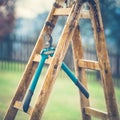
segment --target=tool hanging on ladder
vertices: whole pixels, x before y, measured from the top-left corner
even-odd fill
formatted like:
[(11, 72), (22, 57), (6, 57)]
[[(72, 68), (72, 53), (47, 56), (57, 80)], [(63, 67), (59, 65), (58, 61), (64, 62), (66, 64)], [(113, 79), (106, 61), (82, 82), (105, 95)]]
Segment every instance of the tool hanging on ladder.
[(24, 103), (23, 106), (24, 113), (25, 112), (27, 112), (32, 98), (34, 91), (38, 81), (40, 75), (42, 71), (42, 69), (44, 65), (46, 58), (47, 60), (49, 56), (53, 57), (52, 56), (54, 52), (54, 48), (52, 46), (52, 38), (50, 34), (46, 34), (45, 33), (44, 38), (46, 44), (44, 46), (46, 47), (41, 51), (40, 56), (41, 54), (41, 61), (39, 63), (37, 68), (33, 79), (31, 84), (29, 88), (29, 90)]
[[(40, 75), (42, 71), (43, 67), (45, 63), (45, 60), (48, 59), (48, 58), (53, 56), (55, 49), (56, 48), (52, 47), (52, 36), (50, 34), (46, 34), (45, 33), (44, 38), (46, 45), (45, 43), (45, 48), (41, 51), (40, 56), (41, 54), (41, 61), (39, 63), (37, 68), (33, 79), (31, 84), (27, 95), (25, 101), (23, 105), (23, 108), (24, 112), (27, 112), (32, 98), (34, 91), (38, 81)], [(72, 72), (63, 61), (61, 67), (64, 71), (69, 77), (73, 82), (79, 89), (84, 95), (86, 98), (89, 98), (89, 94), (82, 84), (78, 81), (78, 80), (74, 75)]]
[[(90, 105), (90, 101), (84, 97), (85, 96), (80, 94), (80, 99), (82, 116), (82, 120), (91, 120), (93, 115), (93, 117), (96, 117), (101, 119), (110, 120), (120, 120), (115, 94), (110, 65), (108, 54), (106, 46), (103, 24), (101, 15), (99, 3), (99, 0), (55, 0), (55, 3), (54, 3), (50, 12), (46, 20), (46, 21), (35, 46), (31, 55), (28, 63), (24, 72), (24, 73), (21, 78), (21, 81), (8, 109), (6, 114), (4, 118), (4, 120), (14, 120), (18, 111), (19, 110), (23, 110), (23, 104), (22, 102), (30, 83), (32, 77), (36, 68), (36, 64), (33, 63), (40, 62), (39, 64), (41, 63), (38, 57), (37, 57), (39, 52), (40, 52), (43, 47), (43, 35), (46, 33), (45, 38), (44, 39), (49, 38), (49, 39), (53, 37), (47, 33), (52, 33), (54, 29), (55, 28), (59, 17), (62, 16), (68, 16), (62, 33), (55, 51), (56, 52), (52, 51), (54, 55), (51, 62), (48, 70), (45, 77), (44, 78), (44, 82), (37, 100), (34, 107), (29, 107), (29, 106), (34, 90), (32, 91), (32, 95), (30, 94), (31, 98), (25, 98), (29, 100), (24, 105), (28, 106), (26, 108), (27, 113), (30, 114), (30, 120), (41, 120), (45, 107), (47, 103), (60, 68), (61, 67), (66, 73), (70, 73), (67, 75), (77, 84), (80, 85), (82, 84), (87, 87), (86, 73), (84, 69), (96, 70), (100, 72), (103, 84), (103, 89), (105, 97), (106, 108), (106, 112), (92, 108)], [(93, 61), (84, 59), (83, 54), (83, 49), (80, 31), (78, 21), (82, 19), (90, 19), (90, 20), (92, 24), (95, 43), (97, 57), (97, 61)], [(72, 42), (73, 52), (76, 71), (78, 78), (78, 79), (74, 75), (72, 76), (71, 72), (68, 67), (64, 66), (63, 60), (68, 49), (70, 42)], [(72, 7), (68, 2), (74, 1)], [(85, 3), (86, 4), (87, 4), (88, 9), (84, 8)], [(77, 83), (76, 83), (79, 78), (81, 83)], [(44, 51), (41, 55), (48, 52)], [(77, 87), (81, 90), (80, 86)], [(50, 46), (48, 43), (46, 46)], [(85, 94), (88, 96), (89, 98), (89, 94)], [(86, 89), (85, 92), (87, 93)]]

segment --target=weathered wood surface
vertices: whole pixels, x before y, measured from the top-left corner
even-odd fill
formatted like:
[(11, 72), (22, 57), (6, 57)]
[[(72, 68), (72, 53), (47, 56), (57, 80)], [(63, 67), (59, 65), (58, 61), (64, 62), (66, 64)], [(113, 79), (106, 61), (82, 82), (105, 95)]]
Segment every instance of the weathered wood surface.
[[(83, 59), (83, 51), (81, 39), (80, 34), (79, 26), (77, 26), (73, 37), (72, 40), (73, 38), (72, 42), (72, 46), (74, 58), (75, 70), (75, 72), (77, 77), (84, 86), (86, 88), (87, 88), (87, 84), (86, 75), (85, 69), (81, 68), (79, 65), (79, 60), (82, 59)], [(85, 114), (84, 107), (89, 107), (89, 99), (85, 98), (86, 97), (82, 95), (80, 91), (80, 102), (81, 108), (80, 106), (82, 114), (82, 119), (85, 120), (91, 120), (91, 117), (89, 115)]]
[(22, 101), (24, 97), (30, 83), (34, 73), (37, 66), (37, 63), (33, 62), (34, 56), (39, 53), (40, 53), (41, 49), (42, 49), (44, 44), (43, 36), (47, 31), (47, 33), (51, 33), (58, 18), (58, 16), (53, 16), (54, 10), (55, 12), (56, 7), (53, 6), (53, 7), (49, 15), (48, 16), (47, 20), (50, 24), (51, 23), (52, 26), (51, 26), (47, 24), (45, 24), (39, 37), (33, 51), (31, 56), (29, 60), (25, 70), (23, 74), (19, 85), (16, 92), (14, 97), (10, 105), (6, 114), (4, 118), (4, 120), (14, 120), (15, 117), (17, 113), (18, 109), (17, 109), (13, 107), (16, 100)]
[(79, 15), (82, 3), (77, 0), (77, 2), (76, 6), (74, 6), (71, 10), (71, 12), (69, 16), (68, 17), (67, 22), (65, 26), (62, 34), (59, 41), (55, 52), (51, 63), (49, 67), (46, 75), (44, 80), (44, 84), (43, 85), (39, 96), (36, 104), (34, 107), (33, 112), (31, 116), (30, 120), (37, 120), (41, 119), (43, 113), (48, 100), (49, 96), (51, 92), (57, 76), (61, 66), (63, 60), (69, 45), (74, 33), (76, 25), (78, 24), (79, 16), (77, 15)]
[[(82, 114), (82, 119), (85, 120), (91, 120), (91, 115), (92, 115), (99, 118), (111, 120), (120, 120), (115, 95), (114, 86), (113, 84), (109, 60), (105, 41), (104, 30), (102, 21), (101, 16), (98, 0), (88, 1), (88, 3), (90, 7), (90, 11), (81, 11), (83, 3), (86, 1), (82, 0), (76, 0), (76, 4), (71, 8), (58, 8), (61, 7), (58, 3), (63, 4), (61, 3), (66, 1), (64, 0), (56, 0), (56, 2), (53, 7), (42, 30), (42, 31), (30, 58), (22, 77), (19, 85), (14, 97), (6, 114), (4, 120), (14, 120), (15, 117), (17, 113), (18, 109), (22, 110), (22, 101), (24, 97), (32, 78), (34, 73), (37, 66), (37, 61), (38, 63), (40, 59), (40, 55), (38, 55), (43, 47), (44, 43), (43, 36), (46, 32), (47, 33), (51, 34), (53, 30), (59, 15), (68, 15), (68, 18), (62, 34), (53, 57), (47, 60), (46, 63), (50, 65), (44, 80), (44, 83), (37, 101), (33, 109), (30, 107), (27, 113), (31, 115), (30, 120), (37, 120), (41, 119), (43, 113), (54, 84), (59, 71), (63, 60), (69, 45), (72, 39), (72, 45), (74, 56), (74, 60), (76, 75), (77, 73), (78, 78), (87, 89), (87, 83), (86, 76), (84, 68), (87, 69), (91, 69), (100, 70), (101, 76), (103, 82), (103, 86), (107, 108), (107, 113), (106, 113), (90, 108), (89, 99), (87, 99), (80, 93), (81, 108)], [(98, 58), (98, 62), (93, 61), (89, 61), (83, 60), (83, 52), (81, 40), (80, 35), (80, 31), (78, 26), (78, 22), (80, 18), (91, 18), (93, 29), (96, 47), (97, 54)]]
[(97, 57), (98, 55), (98, 60), (100, 68), (101, 78), (102, 78), (104, 91), (106, 104), (107, 106), (108, 116), (109, 120), (120, 120), (120, 119), (117, 106), (115, 94), (113, 81), (112, 79), (112, 75), (110, 66), (110, 62), (108, 57), (108, 53), (107, 51), (105, 38), (104, 34), (104, 30), (101, 16), (98, 0), (94, 0), (94, 2), (92, 2), (88, 5), (90, 5), (91, 13), (92, 26), (93, 26), (94, 35), (96, 47)]
[(103, 120), (107, 120), (108, 119), (108, 115), (107, 112), (104, 112), (90, 107), (85, 107), (87, 108), (83, 108), (85, 109), (85, 113), (91, 116), (93, 116), (97, 118), (99, 118)]

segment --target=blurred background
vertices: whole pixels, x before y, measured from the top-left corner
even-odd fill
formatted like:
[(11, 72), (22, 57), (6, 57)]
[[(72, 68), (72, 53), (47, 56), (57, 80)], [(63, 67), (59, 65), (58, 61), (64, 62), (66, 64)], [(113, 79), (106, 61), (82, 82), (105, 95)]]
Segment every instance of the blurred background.
[[(41, 0), (0, 0), (0, 119), (2, 119), (14, 93), (16, 89), (20, 79), (19, 79), (24, 69), (33, 49), (44, 23), (49, 12), (52, 7), (54, 0), (49, 0), (45, 1)], [(119, 106), (119, 111), (120, 109), (120, 53), (120, 0), (111, 0), (103, 1), (105, 0), (100, 0), (100, 4), (103, 21), (104, 26), (107, 45), (110, 61), (113, 79), (115, 86), (116, 93), (117, 99)], [(80, 24), (81, 35), (85, 53), (84, 52), (84, 57), (88, 59), (97, 60), (96, 55), (92, 29), (91, 25), (90, 20), (81, 19), (79, 24)], [(63, 28), (66, 21), (66, 17), (60, 17), (58, 21), (54, 31), (53, 30), (52, 36), (54, 41), (53, 45), (56, 46)], [(87, 71), (88, 75), (88, 81), (92, 79), (89, 86), (92, 92), (93, 85), (95, 86), (94, 91), (96, 91), (101, 85), (99, 72), (91, 71)], [(74, 68), (72, 56), (72, 50), (70, 46), (66, 56), (64, 60), (74, 73)], [(78, 103), (76, 106), (78, 106), (80, 102), (75, 100), (78, 98), (78, 93), (76, 97), (74, 95), (76, 91), (72, 90), (68, 87), (67, 94), (64, 90), (64, 96), (67, 96), (66, 103), (68, 103), (68, 98), (73, 99), (74, 97), (74, 101)], [(70, 113), (64, 120), (77, 120), (79, 115), (79, 110), (73, 104), (73, 108), (70, 108), (71, 109), (75, 110), (73, 116), (78, 116), (75, 118), (69, 117)], [(44, 120), (50, 118), (53, 120), (50, 110), (44, 117)], [(61, 70), (59, 77), (63, 79), (67, 79), (67, 77)], [(55, 88), (57, 92), (56, 92), (53, 98), (59, 93), (61, 88), (59, 85)], [(59, 108), (61, 105), (57, 102), (55, 106), (59, 105)], [(69, 104), (68, 105), (68, 109), (66, 109), (66, 113), (69, 109)], [(58, 116), (62, 116), (64, 114), (58, 114)], [(9, 94), (1, 93), (4, 91)], [(54, 108), (53, 112), (57, 109), (52, 106)], [(63, 81), (59, 81), (61, 85)], [(70, 84), (73, 88), (71, 89), (76, 89)], [(69, 84), (69, 80), (66, 84)], [(56, 101), (60, 101), (58, 98)], [(98, 86), (95, 84), (99, 84)], [(72, 93), (69, 95), (68, 93)], [(56, 102), (54, 101), (53, 104)], [(56, 117), (57, 120), (59, 119)], [(101, 93), (100, 96), (101, 99)], [(65, 114), (65, 111), (63, 110)], [(103, 108), (105, 107), (100, 107)], [(19, 119), (21, 118), (16, 118)]]

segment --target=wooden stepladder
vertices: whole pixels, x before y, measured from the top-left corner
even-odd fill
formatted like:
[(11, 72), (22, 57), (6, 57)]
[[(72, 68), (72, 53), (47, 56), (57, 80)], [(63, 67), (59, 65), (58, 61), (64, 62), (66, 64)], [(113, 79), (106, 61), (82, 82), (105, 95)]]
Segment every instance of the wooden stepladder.
[[(69, 45), (71, 41), (73, 43), (72, 44), (74, 59), (76, 75), (83, 85), (87, 88), (87, 82), (85, 76), (85, 70), (83, 69), (88, 69), (99, 70), (100, 72), (103, 84), (103, 87), (105, 98), (107, 108), (107, 112), (102, 112), (98, 110), (91, 108), (89, 104), (89, 99), (85, 98), (80, 92), (80, 98), (82, 115), (82, 119), (85, 120), (91, 120), (91, 116), (94, 116), (103, 120), (120, 120), (120, 119), (116, 102), (114, 88), (111, 73), (109, 60), (105, 41), (104, 32), (101, 16), (98, 0), (77, 0), (72, 3), (69, 7), (69, 3), (65, 8), (66, 0), (56, 0), (43, 28), (34, 49), (25, 70), (21, 79), (21, 81), (19, 85), (15, 95), (5, 116), (3, 120), (14, 120), (17, 113), (20, 108), (21, 110), (23, 106), (22, 102), (34, 74), (36, 68), (40, 59), (40, 55), (39, 54), (42, 49), (44, 45), (44, 40), (43, 36), (47, 33), (51, 34), (53, 30), (59, 16), (68, 16), (65, 26), (62, 33), (53, 56), (48, 60), (50, 65), (44, 79), (44, 82), (36, 103), (34, 107), (29, 107), (27, 113), (30, 114), (30, 120), (37, 120), (41, 119), (43, 113), (46, 105), (53, 86), (61, 66)], [(98, 60), (99, 61), (94, 61), (84, 60), (83, 57), (83, 53), (80, 35), (79, 25), (78, 25), (80, 17), (81, 18), (91, 19), (91, 21), (93, 28), (95, 43)], [(83, 7), (85, 3), (86, 4), (88, 5), (90, 9), (86, 11)]]

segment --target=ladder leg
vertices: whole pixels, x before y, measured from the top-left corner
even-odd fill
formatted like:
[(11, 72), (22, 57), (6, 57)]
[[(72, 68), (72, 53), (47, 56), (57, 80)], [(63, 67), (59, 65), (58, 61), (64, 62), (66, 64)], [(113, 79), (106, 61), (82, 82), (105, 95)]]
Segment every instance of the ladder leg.
[[(86, 0), (76, 0), (76, 4), (72, 7), (65, 26), (62, 34), (59, 41), (55, 52), (45, 77), (44, 83), (43, 85), (37, 101), (33, 109), (31, 110), (30, 115), (30, 120), (37, 120), (41, 119), (43, 113), (54, 84), (62, 63), (71, 40), (72, 40), (72, 44), (74, 57), (75, 69), (78, 78), (83, 85), (87, 88), (86, 74), (84, 68), (86, 68), (79, 65), (78, 60), (83, 58), (82, 42), (81, 44), (80, 32), (78, 24), (80, 11), (84, 2), (86, 2)], [(91, 115), (104, 119), (115, 120), (120, 120), (120, 118), (115, 97), (114, 85), (113, 84), (111, 72), (110, 67), (110, 62), (109, 62), (107, 50), (105, 40), (103, 27), (98, 0), (87, 0), (88, 5), (89, 3), (90, 9), (90, 14), (93, 27), (94, 31), (94, 36), (96, 45), (96, 49), (98, 58), (98, 63), (93, 65), (97, 65), (97, 66), (100, 70), (103, 86), (107, 108), (107, 113), (103, 113), (94, 109), (92, 109), (88, 106), (90, 106), (89, 99), (87, 99), (80, 93), (82, 117), (83, 120), (91, 120)], [(14, 97), (12, 101), (4, 118), (4, 120), (14, 120), (17, 113), (18, 109), (14, 107), (15, 102), (18, 101), (22, 101), (25, 95), (28, 88), (37, 66), (37, 63), (33, 61), (37, 53), (38, 54), (39, 54), (43, 47), (44, 43), (44, 38), (43, 36), (47, 33), (51, 34), (57, 21), (58, 17), (58, 15), (54, 15), (56, 8), (59, 8), (63, 6), (59, 5), (63, 3), (67, 0), (63, 0), (60, 2), (61, 0), (56, 0), (44, 26), (39, 37), (31, 56), (24, 72)]]
[(28, 63), (21, 79), (21, 81), (18, 88), (17, 89), (16, 93), (12, 101), (4, 118), (4, 120), (14, 120), (15, 117), (17, 113), (18, 109), (17, 109), (13, 107), (15, 102), (16, 102), (16, 100), (22, 101), (24, 97), (29, 85), (32, 78), (35, 70), (37, 66), (37, 64), (33, 62), (33, 60), (36, 54), (39, 54), (41, 50), (43, 47), (43, 35), (47, 32), (51, 33), (58, 18), (58, 16), (53, 16), (53, 14), (55, 10), (56, 7), (60, 6), (59, 5), (57, 6), (57, 2), (53, 7), (47, 19), (47, 21), (43, 28), (41, 33), (38, 39), (34, 49)]
[[(65, 27), (64, 28), (63, 32), (59, 41), (55, 52), (53, 58), (49, 67), (47, 73), (45, 77), (45, 80), (43, 85), (39, 96), (36, 104), (34, 107), (30, 120), (40, 120), (44, 111), (46, 105), (50, 94), (52, 90), (52, 88), (55, 82), (56, 76), (57, 78), (58, 71), (59, 71), (63, 60), (69, 45), (70, 41), (71, 40), (74, 33), (75, 27), (77, 24), (79, 19), (79, 15), (82, 3), (78, 3), (79, 1), (79, 0), (76, 2), (79, 4), (76, 4), (75, 8), (72, 8), (71, 12), (67, 20), (67, 23)], [(76, 14), (77, 13), (79, 14)]]
[[(80, 37), (80, 33), (79, 26), (77, 26), (73, 37), (72, 44), (73, 53), (74, 57), (75, 71), (78, 77), (78, 78), (83, 85), (87, 88), (87, 84), (85, 71), (84, 69), (79, 67), (78, 62), (78, 60), (83, 58), (83, 52), (82, 45)], [(89, 99), (86, 99), (81, 93), (80, 91), (80, 101), (81, 105), (82, 119), (85, 120), (91, 120), (91, 117), (90, 116), (85, 114), (85, 110), (84, 109), (85, 107), (89, 107)]]
[(107, 104), (108, 119), (111, 120), (120, 120), (120, 119), (117, 106), (115, 95), (114, 86), (112, 79), (112, 75), (111, 71), (110, 64), (107, 51), (105, 39), (103, 25), (99, 7), (98, 0), (94, 0), (95, 4), (94, 7), (92, 3), (90, 4), (91, 10), (91, 15), (92, 23), (94, 30), (94, 36), (96, 44), (96, 49), (99, 63), (100, 67), (101, 71), (100, 69), (101, 76), (103, 83), (103, 87), (105, 96), (106, 106)]

